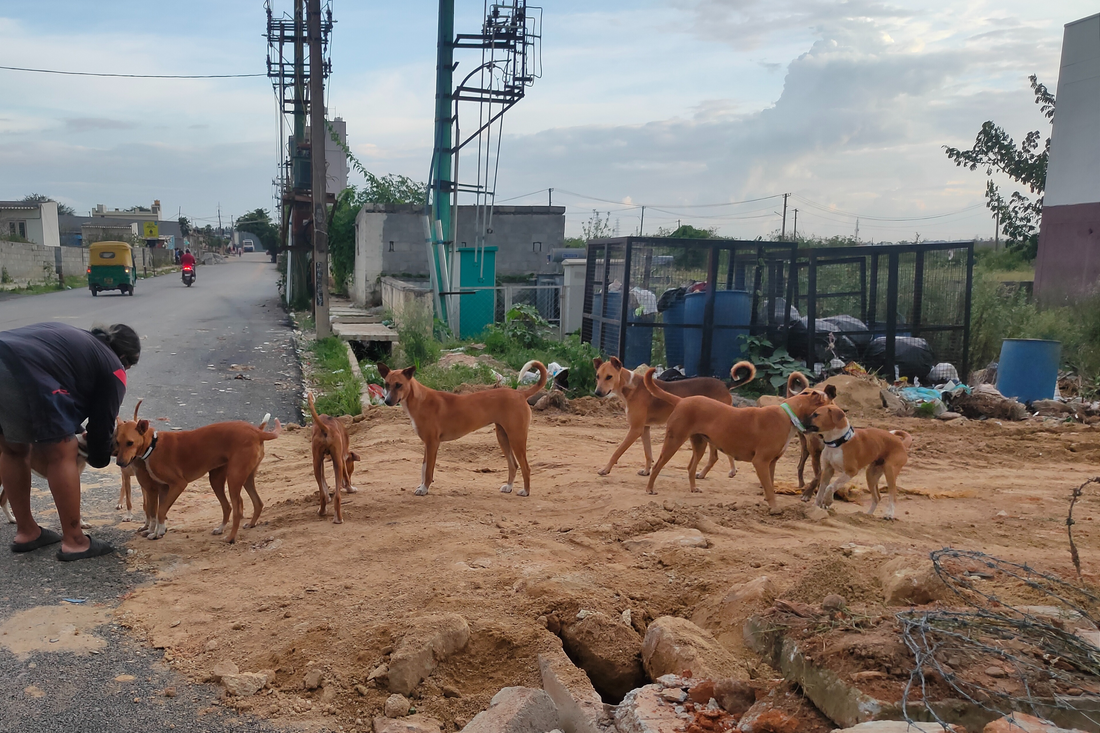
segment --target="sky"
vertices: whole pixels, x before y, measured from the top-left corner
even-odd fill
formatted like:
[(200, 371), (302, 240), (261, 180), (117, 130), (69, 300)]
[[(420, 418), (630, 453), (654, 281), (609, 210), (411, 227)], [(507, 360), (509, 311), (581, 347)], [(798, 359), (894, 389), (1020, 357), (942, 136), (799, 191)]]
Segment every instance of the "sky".
[[(567, 236), (579, 236), (595, 210), (620, 234), (653, 233), (685, 223), (736, 238), (767, 237), (781, 228), (782, 193), (789, 193), (787, 228), (811, 235), (859, 235), (860, 241), (990, 238), (995, 227), (984, 205), (985, 174), (958, 168), (944, 155), (943, 146), (969, 147), (984, 120), (994, 119), (1018, 140), (1034, 128), (1050, 134), (1028, 87), (1030, 73), (1055, 90), (1064, 24), (1097, 12), (1095, 1), (951, 0), (667, 0), (659, 2), (545, 0), (537, 58), (541, 74), (505, 117), (495, 178), (498, 204), (547, 204), (567, 206)], [(0, 201), (40, 192), (86, 213), (99, 203), (117, 209), (161, 201), (165, 215), (214, 224), (259, 207), (272, 209), (279, 148), (279, 118), (268, 78), (168, 80), (61, 76), (0, 69)], [(0, 5), (0, 66), (124, 74), (257, 74), (266, 70), (265, 12), (261, 1), (198, 0), (176, 4), (129, 1), (44, 0)], [(370, 172), (427, 179), (432, 150), (437, 4), (426, 0), (333, 0), (332, 74), (328, 92), (329, 115), (346, 120), (349, 148)], [(475, 33), (480, 29), (484, 3), (456, 0), (456, 33)], [(460, 156), (460, 180), (473, 183), (477, 150), (472, 144)], [(456, 79), (478, 67), (480, 52), (459, 51)], [(472, 131), (476, 113), (462, 108), (458, 124)], [(276, 14), (292, 11), (292, 0), (272, 0)]]

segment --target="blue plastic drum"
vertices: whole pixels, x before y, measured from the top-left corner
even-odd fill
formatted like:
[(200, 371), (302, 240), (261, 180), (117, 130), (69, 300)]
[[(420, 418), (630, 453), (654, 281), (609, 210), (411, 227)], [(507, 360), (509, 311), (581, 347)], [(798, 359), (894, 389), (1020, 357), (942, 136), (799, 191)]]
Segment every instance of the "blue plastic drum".
[(1057, 341), (1033, 339), (1005, 339), (1002, 344), (998, 369), (997, 388), (1004, 396), (1014, 398), (1024, 403), (1053, 398), (1055, 392), (1060, 362), (1061, 343)]
[[(699, 328), (683, 328), (685, 374), (689, 376), (714, 376), (728, 380), (731, 367), (742, 356), (744, 345), (741, 335), (748, 335), (752, 308), (752, 296), (748, 291), (723, 290), (715, 293), (714, 326), (740, 326), (740, 328), (716, 328), (712, 331), (711, 362), (709, 366), (700, 364), (703, 330)], [(703, 325), (706, 293), (702, 292), (688, 294), (684, 300), (684, 323)]]

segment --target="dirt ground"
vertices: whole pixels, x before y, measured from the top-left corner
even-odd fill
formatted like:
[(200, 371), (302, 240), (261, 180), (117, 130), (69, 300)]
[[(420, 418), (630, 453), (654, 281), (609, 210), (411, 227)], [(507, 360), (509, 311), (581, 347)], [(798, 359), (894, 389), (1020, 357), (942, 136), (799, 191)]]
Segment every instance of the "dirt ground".
[[(345, 499), (343, 525), (318, 517), (308, 428), (286, 433), (268, 446), (256, 485), (266, 505), (259, 527), (243, 530), (235, 547), (210, 534), (221, 512), (207, 484), (193, 484), (170, 511), (167, 536), (156, 542), (134, 537), (134, 566), (155, 571), (158, 579), (126, 599), (118, 613), (179, 670), (201, 680), (223, 659), (246, 671), (276, 670), (273, 687), (252, 698), (227, 698), (226, 704), (303, 729), (367, 730), (388, 694), (364, 683), (416, 616), (454, 611), (469, 621), (472, 641), (413, 692), (413, 705), (457, 731), (504, 685), (541, 686), (536, 656), (551, 635), (537, 619), (555, 612), (562, 618), (581, 609), (653, 618), (667, 614), (689, 617), (702, 600), (765, 574), (776, 581), (784, 598), (815, 604), (832, 592), (871, 607), (883, 598), (873, 569), (897, 554), (922, 554), (946, 546), (978, 550), (1071, 577), (1065, 520), (1071, 490), (1100, 469), (1100, 429), (1069, 423), (903, 420), (859, 404), (855, 424), (905, 429), (916, 435), (895, 523), (864, 516), (860, 504), (837, 502), (835, 515), (818, 523), (807, 519), (797, 495), (780, 495), (781, 516), (769, 516), (751, 466), (743, 463), (732, 480), (720, 466), (699, 484), (704, 493), (688, 494), (685, 472), (688, 455), (682, 450), (657, 480), (658, 496), (646, 495), (641, 444), (632, 446), (609, 477), (596, 475), (627, 429), (620, 407), (588, 398), (574, 403), (577, 412), (535, 412), (529, 445), (533, 476), (531, 497), (500, 494), (507, 468), (491, 427), (442, 446), (430, 496), (416, 497), (423, 448), (401, 408), (374, 407), (350, 429), (352, 446), (363, 458), (352, 480), (360, 492)], [(1095, 517), (1100, 517), (1100, 497), (1087, 492), (1076, 510), (1075, 534), (1087, 581), (1095, 583), (1100, 561)], [(653, 531), (676, 528), (697, 528), (708, 539), (706, 548), (623, 543)], [(794, 493), (797, 441), (776, 470), (779, 487)], [(301, 679), (312, 668), (321, 668), (329, 690), (305, 691)], [(774, 675), (742, 650), (735, 650), (758, 677)], [(654, 428), (655, 452), (664, 431)]]

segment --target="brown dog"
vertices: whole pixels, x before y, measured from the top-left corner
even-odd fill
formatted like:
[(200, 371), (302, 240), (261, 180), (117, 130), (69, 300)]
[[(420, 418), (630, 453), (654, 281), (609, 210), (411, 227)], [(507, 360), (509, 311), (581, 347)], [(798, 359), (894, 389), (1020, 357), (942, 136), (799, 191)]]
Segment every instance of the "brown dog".
[[(816, 499), (816, 505), (823, 508), (831, 504), (834, 493), (865, 468), (867, 484), (872, 496), (872, 503), (866, 514), (873, 515), (880, 500), (879, 480), (885, 475), (889, 491), (889, 500), (885, 518), (889, 520), (895, 519), (897, 478), (908, 459), (908, 453), (913, 441), (913, 435), (901, 430), (888, 431), (872, 428), (853, 429), (842, 409), (833, 404), (814, 411), (809, 420), (808, 430), (819, 434), (823, 441), (822, 468)], [(837, 478), (830, 482), (835, 473)]]
[[(308, 402), (313, 419), (312, 440), (313, 465), (320, 496), (319, 516), (325, 516), (328, 498), (332, 495), (334, 514), (333, 524), (343, 523), (342, 512), (341, 489), (348, 493), (353, 493), (357, 491), (349, 482), (356, 461), (360, 460), (359, 456), (351, 450), (346, 428), (340, 421), (326, 414), (317, 414), (313, 396), (311, 392), (308, 396)], [(325, 458), (330, 458), (333, 466), (335, 489), (330, 492), (325, 476), (324, 464)]]
[[(254, 512), (248, 527), (256, 527), (263, 505), (255, 489), (255, 473), (264, 456), (264, 442), (277, 438), (282, 427), (276, 418), (274, 432), (265, 432), (269, 414), (258, 427), (242, 421), (217, 423), (193, 430), (158, 434), (147, 420), (118, 422), (116, 429), (118, 452), (116, 462), (123, 468), (133, 463), (143, 494), (146, 523), (144, 530), (148, 539), (157, 539), (166, 533), (166, 513), (188, 484), (208, 474), (210, 484), (223, 509), (222, 524), (212, 532), (216, 535), (222, 533), (232, 514), (233, 526), (227, 539), (229, 543), (235, 542), (244, 511), (241, 489), (245, 489), (251, 498)], [(229, 501), (224, 493), (227, 481), (229, 486)]]
[(530, 361), (519, 371), (521, 376), (534, 366), (539, 372), (539, 382), (525, 389), (497, 388), (462, 395), (433, 390), (419, 383), (413, 376), (416, 370), (415, 366), (393, 371), (381, 362), (377, 367), (386, 384), (385, 403), (390, 406), (403, 405), (425, 447), (421, 483), (414, 493), (419, 496), (427, 495), (433, 479), (438, 450), (440, 442), (455, 440), (477, 429), (495, 424), (498, 442), (508, 462), (508, 482), (501, 486), (501, 492), (508, 493), (512, 491), (518, 464), (522, 474), (524, 486), (517, 495), (528, 496), (530, 489), (530, 469), (526, 455), (526, 445), (532, 410), (526, 400), (545, 387), (548, 377), (547, 367), (536, 361)]
[(666, 433), (662, 451), (649, 478), (647, 492), (653, 495), (655, 481), (660, 471), (685, 441), (691, 439), (693, 452), (688, 471), (690, 490), (696, 492), (695, 471), (709, 442), (735, 459), (752, 463), (763, 488), (770, 513), (779, 513), (774, 493), (774, 473), (776, 464), (793, 436), (798, 432), (794, 421), (804, 422), (817, 409), (831, 402), (835, 397), (835, 387), (829, 385), (823, 391), (807, 390), (787, 400), (785, 406), (733, 408), (708, 398), (695, 396), (682, 398), (668, 392), (654, 378), (655, 370), (651, 369), (645, 374), (644, 384), (651, 393), (674, 406), (666, 424)]
[[(644, 476), (649, 475), (653, 464), (650, 430), (651, 426), (664, 424), (673, 410), (671, 404), (654, 396), (645, 388), (641, 378), (632, 371), (625, 368), (617, 357), (612, 356), (606, 363), (600, 357), (593, 360), (597, 373), (596, 395), (601, 398), (611, 394), (617, 394), (625, 405), (629, 426), (627, 434), (599, 475), (608, 475), (623, 453), (641, 437), (647, 465), (637, 473)], [(669, 393), (682, 397), (695, 395), (707, 397), (728, 405), (733, 405), (729, 390), (751, 382), (756, 373), (755, 366), (745, 360), (734, 365), (731, 371), (732, 383), (728, 386), (720, 380), (710, 377), (698, 377), (661, 383)], [(717, 450), (712, 445), (708, 463), (697, 478), (704, 478), (718, 460)], [(734, 459), (730, 457), (730, 478), (736, 474)]]
[[(30, 452), (31, 469), (33, 473), (41, 478), (46, 479), (47, 465), (43, 458), (32, 448)], [(0, 510), (10, 524), (16, 524), (16, 519), (10, 509), (5, 489), (0, 483)], [(87, 463), (87, 454), (83, 447), (79, 445), (77, 460), (78, 473), (83, 473)], [(85, 529), (92, 527), (81, 517), (81, 527)], [(78, 440), (82, 440), (81, 436), (77, 436)]]

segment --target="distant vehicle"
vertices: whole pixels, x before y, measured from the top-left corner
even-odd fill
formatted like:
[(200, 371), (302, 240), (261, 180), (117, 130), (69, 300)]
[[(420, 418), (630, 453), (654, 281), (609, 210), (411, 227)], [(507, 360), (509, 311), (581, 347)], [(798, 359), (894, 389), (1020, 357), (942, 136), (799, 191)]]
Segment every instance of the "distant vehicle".
[(242, 248), (243, 252), (254, 252), (255, 250), (254, 244), (254, 240), (244, 240)]

